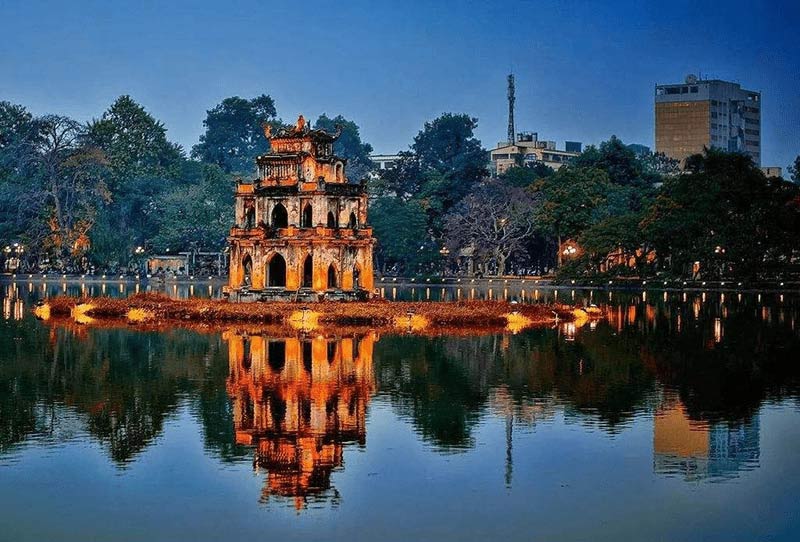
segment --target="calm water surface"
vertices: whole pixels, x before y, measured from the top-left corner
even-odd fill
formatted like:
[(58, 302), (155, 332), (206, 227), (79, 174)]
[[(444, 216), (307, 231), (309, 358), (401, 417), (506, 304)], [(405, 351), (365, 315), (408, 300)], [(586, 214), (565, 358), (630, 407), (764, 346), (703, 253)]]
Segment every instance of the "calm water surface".
[[(230, 329), (202, 333), (182, 328), (162, 333), (38, 322), (29, 314), (32, 303), (48, 289), (2, 284), (3, 319), (0, 323), (0, 540), (352, 539), (422, 540), (797, 540), (800, 536), (800, 342), (800, 299), (785, 294), (687, 293), (592, 293), (592, 302), (610, 307), (606, 320), (579, 328), (567, 324), (515, 334), (428, 338), (360, 333), (280, 336)], [(559, 299), (582, 303), (591, 294), (566, 290)], [(533, 300), (553, 299), (552, 290)]]

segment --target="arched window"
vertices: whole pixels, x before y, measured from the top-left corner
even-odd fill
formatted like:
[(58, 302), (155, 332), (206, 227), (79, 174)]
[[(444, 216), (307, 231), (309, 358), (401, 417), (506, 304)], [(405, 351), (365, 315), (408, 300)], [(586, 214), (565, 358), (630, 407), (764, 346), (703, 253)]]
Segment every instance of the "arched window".
[(305, 287), (312, 287), (313, 283), (313, 263), (312, 256), (308, 255), (305, 259), (303, 265), (303, 275), (302, 286)]
[(327, 217), (327, 227), (330, 228), (335, 228), (337, 227), (337, 223), (336, 218), (333, 212), (329, 210)]
[(244, 257), (242, 262), (243, 276), (242, 286), (250, 286), (252, 282), (252, 259), (249, 254)]
[(272, 211), (270, 223), (273, 228), (288, 228), (288, 213), (285, 207), (281, 203), (277, 203)]
[(337, 274), (336, 269), (332, 263), (328, 269), (327, 276), (328, 288), (333, 289), (337, 288)]
[(360, 287), (360, 269), (358, 265), (356, 265), (353, 269), (353, 289), (357, 291)]
[(267, 273), (267, 284), (271, 287), (286, 287), (286, 261), (281, 255), (277, 253), (273, 255), (268, 264)]
[(251, 229), (255, 227), (255, 203), (252, 201), (245, 201), (245, 229)]
[(313, 227), (312, 220), (313, 222), (313, 214), (312, 207), (310, 203), (309, 203), (304, 206), (302, 213), (301, 222), (301, 228), (309, 228)]
[(336, 181), (341, 182), (343, 182), (344, 178), (344, 166), (342, 162), (337, 162), (335, 166), (335, 175)]
[(351, 212), (349, 217), (348, 224), (348, 228), (354, 229), (358, 228), (358, 221), (356, 216), (354, 212)]

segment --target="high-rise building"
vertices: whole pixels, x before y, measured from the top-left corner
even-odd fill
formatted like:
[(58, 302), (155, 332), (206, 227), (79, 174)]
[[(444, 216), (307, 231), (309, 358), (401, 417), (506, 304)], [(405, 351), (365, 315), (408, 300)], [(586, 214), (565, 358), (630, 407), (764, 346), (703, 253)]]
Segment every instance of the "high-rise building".
[(758, 167), (761, 162), (761, 92), (742, 89), (740, 84), (718, 80), (702, 80), (690, 74), (682, 84), (657, 85), (655, 89), (655, 150), (681, 162), (689, 156), (703, 152), (703, 148), (716, 148), (731, 152), (741, 152), (749, 155)]

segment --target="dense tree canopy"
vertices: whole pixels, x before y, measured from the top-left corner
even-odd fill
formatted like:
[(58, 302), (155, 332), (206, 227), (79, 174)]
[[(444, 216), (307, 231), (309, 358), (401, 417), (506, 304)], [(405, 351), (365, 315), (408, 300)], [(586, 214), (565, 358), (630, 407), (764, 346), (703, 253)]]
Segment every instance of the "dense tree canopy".
[(254, 161), (257, 156), (269, 151), (269, 144), (263, 134), (263, 126), (266, 122), (277, 128), (282, 124), (278, 118), (274, 102), (269, 95), (263, 94), (250, 100), (235, 96), (227, 98), (207, 112), (207, 116), (203, 123), (206, 130), (200, 137), (200, 142), (194, 146), (191, 153), (192, 157), (203, 162), (217, 165), (226, 173), (250, 174), (255, 170)]

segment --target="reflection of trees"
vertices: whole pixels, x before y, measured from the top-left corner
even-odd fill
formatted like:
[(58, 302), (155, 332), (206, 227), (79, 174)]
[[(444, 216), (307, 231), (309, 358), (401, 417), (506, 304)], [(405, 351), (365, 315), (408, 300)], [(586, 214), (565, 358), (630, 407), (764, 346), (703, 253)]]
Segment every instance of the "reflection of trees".
[(472, 428), (485, 408), (494, 388), (503, 387), (503, 411), (516, 410), (518, 420), (526, 418), (525, 409), (532, 416), (541, 405), (564, 402), (585, 420), (595, 420), (609, 429), (628, 419), (642, 406), (654, 386), (654, 377), (641, 362), (636, 349), (619, 342), (608, 329), (581, 336), (581, 341), (564, 342), (555, 330), (535, 330), (515, 336), (425, 339), (409, 337), (387, 337), (382, 341), (377, 362), (381, 392), (389, 395), (399, 412), (413, 420), (418, 431), (437, 446), (447, 449), (470, 446)]
[(202, 378), (204, 373), (203, 359), (214, 351), (214, 342), (186, 330), (163, 333), (132, 333), (126, 330), (104, 329), (83, 330), (78, 335), (68, 328), (23, 325), (12, 330), (0, 329), (0, 341), (5, 345), (13, 344), (15, 348), (0, 348), (0, 387), (3, 406), (0, 410), (0, 450), (33, 434), (47, 435), (58, 424), (62, 405), (78, 413), (83, 428), (105, 445), (114, 461), (122, 463), (130, 460), (161, 432), (165, 418), (175, 410), (181, 392), (186, 390), (189, 381)]
[[(800, 385), (800, 366), (794, 361), (800, 358), (800, 340), (787, 322), (759, 322), (762, 311), (759, 307), (746, 303), (720, 307), (717, 303), (706, 302), (701, 304), (688, 303), (668, 311), (662, 310), (652, 327), (633, 333), (623, 333), (621, 340), (641, 345), (642, 356), (655, 371), (663, 384), (676, 390), (691, 419), (714, 421), (720, 420), (739, 421), (751, 418), (765, 399), (780, 399), (786, 396), (796, 396)], [(720, 327), (725, 330), (720, 338)], [(677, 323), (680, 318), (680, 330)]]

